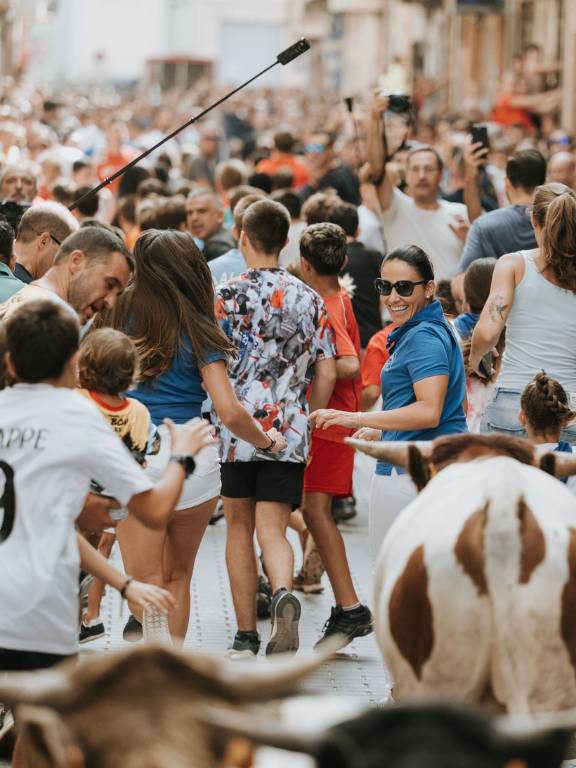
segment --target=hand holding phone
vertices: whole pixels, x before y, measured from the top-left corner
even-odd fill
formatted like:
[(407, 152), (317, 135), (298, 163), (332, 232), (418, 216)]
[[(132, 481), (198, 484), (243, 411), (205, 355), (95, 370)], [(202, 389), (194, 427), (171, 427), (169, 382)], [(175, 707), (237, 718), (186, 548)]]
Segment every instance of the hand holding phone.
[(472, 140), (472, 144), (481, 144), (483, 150), (490, 151), (490, 144), (488, 135), (488, 131), (486, 125), (480, 124), (473, 124), (470, 129), (470, 133)]

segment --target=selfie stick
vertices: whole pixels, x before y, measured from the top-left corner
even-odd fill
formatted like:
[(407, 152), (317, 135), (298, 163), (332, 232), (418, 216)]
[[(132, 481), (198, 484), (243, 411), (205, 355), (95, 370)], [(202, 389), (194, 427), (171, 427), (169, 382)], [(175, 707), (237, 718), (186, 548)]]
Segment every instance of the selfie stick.
[(82, 202), (97, 193), (139, 162), (183, 130), (199, 120), (211, 111), (267, 72), (279, 64), (286, 65), (310, 49), (310, 43), (306, 38), (301, 39), (277, 55), (276, 61), (217, 101), (202, 112), (185, 123), (128, 163), (98, 185), (89, 191), (69, 206), (70, 211), (74, 210)]
[(358, 124), (353, 112), (353, 97), (346, 97), (344, 100), (346, 104), (349, 113), (352, 119), (355, 134), (354, 139), (355, 152), (359, 170), (362, 166), (362, 159), (360, 151), (360, 142), (359, 135)]

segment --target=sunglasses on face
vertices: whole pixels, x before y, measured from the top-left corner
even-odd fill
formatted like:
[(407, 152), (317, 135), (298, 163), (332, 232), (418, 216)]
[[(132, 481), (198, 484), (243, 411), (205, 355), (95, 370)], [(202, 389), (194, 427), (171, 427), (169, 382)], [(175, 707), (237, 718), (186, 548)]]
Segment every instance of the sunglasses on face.
[(375, 289), (380, 295), (389, 296), (394, 289), (399, 296), (404, 297), (408, 297), (412, 295), (414, 291), (414, 287), (418, 285), (424, 285), (429, 281), (423, 280), (418, 281), (402, 280), (393, 283), (378, 277), (374, 282)]

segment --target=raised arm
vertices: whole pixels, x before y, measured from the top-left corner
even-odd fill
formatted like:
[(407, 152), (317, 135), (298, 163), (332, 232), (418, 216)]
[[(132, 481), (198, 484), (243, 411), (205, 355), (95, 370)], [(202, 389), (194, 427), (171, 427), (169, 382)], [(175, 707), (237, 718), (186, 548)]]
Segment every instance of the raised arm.
[(388, 105), (388, 98), (380, 95), (379, 91), (375, 91), (372, 104), (368, 133), (368, 160), (371, 170), (372, 179), (377, 187), (380, 204), (383, 210), (388, 209), (393, 201), (394, 187), (386, 169), (386, 159), (388, 155), (388, 147), (383, 117)]

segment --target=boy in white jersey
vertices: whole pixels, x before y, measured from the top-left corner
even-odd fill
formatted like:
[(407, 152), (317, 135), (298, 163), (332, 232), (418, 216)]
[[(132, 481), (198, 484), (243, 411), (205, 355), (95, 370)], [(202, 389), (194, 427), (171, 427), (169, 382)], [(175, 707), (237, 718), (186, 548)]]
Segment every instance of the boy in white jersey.
[(81, 511), (93, 477), (133, 514), (150, 528), (163, 529), (179, 496), (185, 477), (194, 470), (193, 455), (212, 442), (209, 426), (199, 420), (191, 422), (176, 430), (171, 423), (173, 456), (161, 480), (154, 486), (98, 412), (85, 398), (72, 390), (76, 377), (79, 324), (69, 311), (49, 300), (25, 302), (5, 323), (5, 363), (16, 385), (0, 392), (0, 630), (0, 671), (45, 668), (77, 653), (77, 615), (79, 566), (120, 591), (136, 608), (151, 604), (165, 611), (173, 606), (173, 598), (164, 589), (139, 583), (116, 570), (83, 539), (78, 537), (73, 524)]

